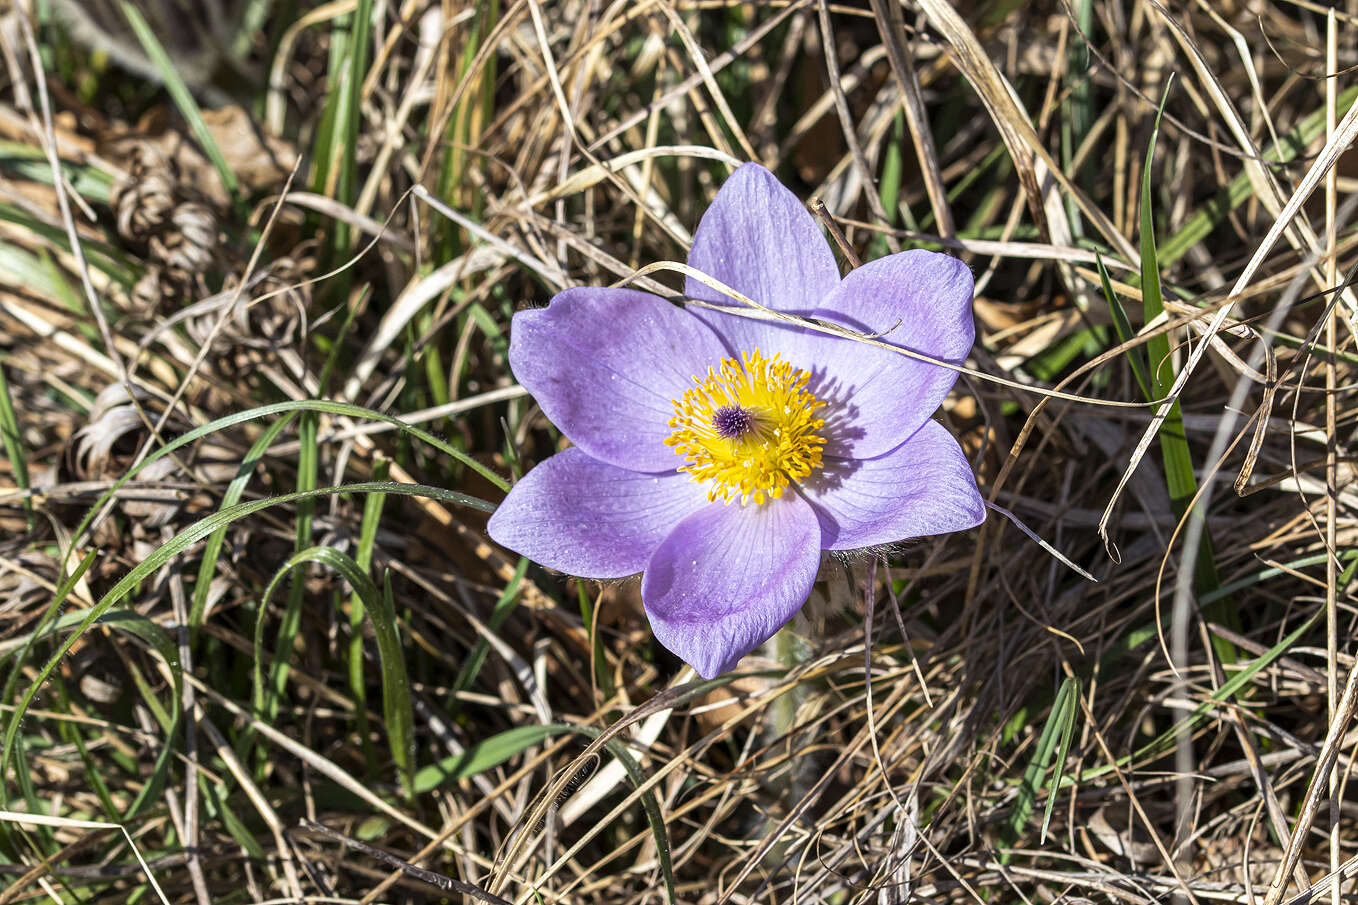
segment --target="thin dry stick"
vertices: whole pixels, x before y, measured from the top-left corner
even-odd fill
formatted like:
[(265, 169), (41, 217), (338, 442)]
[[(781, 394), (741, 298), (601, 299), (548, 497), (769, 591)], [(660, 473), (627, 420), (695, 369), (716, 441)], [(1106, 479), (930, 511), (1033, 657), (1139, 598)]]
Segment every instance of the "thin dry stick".
[[(114, 341), (111, 329), (90, 278), (88, 266), (71, 211), (66, 191), (66, 182), (59, 160), (50, 100), (47, 89), (43, 61), (27, 16), (21, 14), (16, 17), (22, 30), (34, 73), (42, 115), (40, 129), (34, 128), (41, 140), (53, 175), (54, 187), (62, 222), (65, 228), (89, 309), (96, 322), (108, 356), (113, 362), (122, 376), (123, 383), (128, 383), (127, 369)], [(128, 394), (133, 395), (130, 383), (127, 388)]]
[(662, 260), (643, 267), (613, 286), (624, 286), (654, 272), (666, 270), (683, 273), (728, 296), (745, 307), (719, 305), (692, 299), (687, 299), (686, 304), (752, 318), (784, 321), (817, 332), (865, 343), (918, 361), (922, 361), (1025, 393), (1103, 407), (1143, 409), (1158, 402), (1143, 403), (1080, 396), (1000, 377), (918, 352), (912, 349), (887, 343), (874, 336), (859, 333), (834, 324), (788, 314), (764, 306), (713, 278), (687, 265)]
[(1328, 786), (1342, 742), (1358, 702), (1358, 661), (1355, 662), (1348, 675), (1342, 697), (1337, 706), (1305, 795), (1300, 813), (1282, 859), (1277, 866), (1262, 905), (1278, 905), (1287, 887), (1287, 879), (1300, 861), (1302, 846), (1316, 816), (1322, 796)]
[(951, 212), (917, 75), (911, 54), (904, 41), (905, 27), (901, 4), (892, 0), (871, 0), (875, 21), (887, 52), (889, 62), (901, 94), (902, 106), (924, 179), (925, 187), (938, 230), (942, 236), (951, 238), (955, 233)]
[[(857, 136), (853, 118), (842, 89), (838, 57), (827, 0), (818, 0), (818, 13), (821, 32), (824, 58), (829, 75), (830, 87), (844, 138), (863, 182), (863, 191), (873, 215), (883, 224), (889, 224), (891, 220), (883, 206), (864, 152)], [(887, 235), (887, 242), (892, 251), (899, 251), (899, 245), (893, 236)]]
[(313, 821), (303, 819), (299, 825), (304, 829), (319, 834), (380, 861), (408, 876), (447, 892), (457, 892), (492, 905), (512, 905), (507, 900), (489, 893), (473, 885), (464, 883), (454, 878), (418, 867), (387, 852)]
[[(194, 719), (186, 719), (184, 727), (185, 758), (183, 819), (183, 840), (188, 860), (187, 864), (198, 905), (211, 905), (212, 901), (202, 863), (199, 845), (199, 800), (196, 725)], [(170, 578), (170, 594), (177, 630), (177, 640), (180, 670), (191, 674), (193, 670), (192, 648), (190, 644), (189, 621), (189, 608), (181, 572), (176, 567)], [(182, 713), (193, 714), (196, 695), (192, 683), (183, 683), (181, 705)], [(174, 536), (174, 528), (162, 525), (162, 543), (167, 542)]]
[(731, 132), (735, 135), (743, 153), (751, 160), (757, 159), (756, 153), (745, 134), (716, 81), (715, 76), (708, 62), (693, 37), (691, 32), (669, 3), (661, 3), (660, 9), (670, 21), (698, 71), (709, 93)]
[(826, 229), (832, 241), (848, 263), (851, 269), (859, 268), (862, 263), (833, 217), (827, 210), (823, 201), (818, 197), (814, 197), (809, 201), (809, 206), (813, 214)]
[[(1334, 305), (1329, 305), (1326, 320), (1326, 345), (1328, 349), (1325, 360), (1326, 497), (1325, 502), (1327, 708), (1328, 720), (1334, 721), (1338, 704), (1337, 521), (1337, 482), (1336, 381), (1337, 312)], [(1337, 279), (1336, 240), (1337, 171), (1332, 168), (1326, 175), (1325, 194), (1326, 242), (1325, 283), (1333, 288)], [(1332, 873), (1339, 871), (1341, 839), (1339, 793), (1340, 777), (1337, 767), (1330, 773), (1329, 788), (1329, 865)], [(1326, 79), (1325, 84), (1326, 140), (1333, 138), (1337, 116), (1337, 95), (1335, 79)], [(1334, 11), (1330, 10), (1327, 16), (1326, 43), (1326, 68), (1330, 73), (1337, 69), (1337, 24)], [(1331, 888), (1331, 905), (1341, 905), (1341, 885), (1337, 879)]]
[[(198, 721), (208, 740), (268, 827), (273, 836), (278, 855), (283, 867), (287, 887), (294, 898), (301, 899), (303, 892), (300, 885), (300, 879), (290, 844), (285, 836), (283, 825), (267, 798), (255, 783), (229, 743), (208, 717), (200, 703), (187, 717)], [(192, 677), (186, 676), (186, 680), (192, 681)]]

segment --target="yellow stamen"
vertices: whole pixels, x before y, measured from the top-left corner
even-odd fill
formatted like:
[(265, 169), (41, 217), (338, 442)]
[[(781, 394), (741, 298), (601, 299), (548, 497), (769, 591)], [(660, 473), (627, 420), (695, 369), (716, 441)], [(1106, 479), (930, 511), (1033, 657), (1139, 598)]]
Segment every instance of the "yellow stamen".
[(780, 497), (790, 482), (802, 480), (820, 466), (824, 438), (815, 433), (825, 422), (813, 414), (825, 404), (804, 388), (811, 376), (777, 356), (766, 360), (756, 348), (753, 353), (741, 353), (742, 362), (725, 358), (719, 367), (710, 367), (706, 378), (694, 377), (695, 386), (674, 402), (675, 416), (667, 423), (676, 430), (665, 442), (688, 461), (677, 470), (689, 472), (695, 481), (711, 481), (708, 499), (760, 503)]

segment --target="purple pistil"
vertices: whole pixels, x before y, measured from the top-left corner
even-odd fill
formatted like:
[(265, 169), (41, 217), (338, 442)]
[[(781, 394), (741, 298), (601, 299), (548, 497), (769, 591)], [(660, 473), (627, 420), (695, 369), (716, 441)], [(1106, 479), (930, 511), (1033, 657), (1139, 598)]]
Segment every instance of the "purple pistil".
[(712, 420), (718, 434), (724, 438), (731, 439), (736, 439), (750, 432), (755, 427), (755, 418), (752, 412), (739, 406), (729, 405), (718, 408), (713, 414)]

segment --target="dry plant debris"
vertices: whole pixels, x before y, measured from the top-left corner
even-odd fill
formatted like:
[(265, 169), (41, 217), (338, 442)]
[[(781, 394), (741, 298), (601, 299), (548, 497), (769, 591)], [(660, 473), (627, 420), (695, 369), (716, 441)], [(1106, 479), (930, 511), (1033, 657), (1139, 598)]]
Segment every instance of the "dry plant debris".
[[(1348, 780), (1358, 744), (1355, 644), (1354, 329), (1358, 5), (1132, 0), (830, 2), (826, 0), (333, 0), (7, 0), (0, 16), (0, 902), (414, 902), (421, 901), (663, 903), (1342, 902), (1356, 894), (1358, 802)], [(977, 343), (941, 416), (964, 448), (993, 511), (982, 529), (823, 564), (811, 601), (767, 658), (703, 683), (651, 639), (635, 581), (579, 582), (531, 565), (488, 540), (484, 522), (511, 483), (564, 442), (511, 375), (506, 356), (510, 316), (570, 286), (621, 283), (676, 298), (697, 219), (734, 165), (764, 163), (812, 205), (845, 270), (905, 248), (956, 254), (975, 275)]]

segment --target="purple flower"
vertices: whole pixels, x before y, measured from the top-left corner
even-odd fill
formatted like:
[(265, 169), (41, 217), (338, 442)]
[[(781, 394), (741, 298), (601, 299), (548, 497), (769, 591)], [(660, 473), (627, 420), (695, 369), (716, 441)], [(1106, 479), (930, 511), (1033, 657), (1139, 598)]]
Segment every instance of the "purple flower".
[[(545, 461), (520, 480), (488, 522), (496, 542), (553, 569), (586, 578), (616, 578), (642, 572), (642, 599), (656, 638), (706, 678), (725, 672), (795, 615), (811, 591), (824, 550), (848, 550), (975, 527), (986, 515), (971, 469), (955, 438), (930, 418), (955, 383), (957, 372), (859, 342), (783, 323), (674, 304), (635, 289), (584, 287), (563, 291), (544, 309), (519, 311), (513, 319), (509, 357), (515, 376), (574, 445)], [(762, 166), (747, 163), (732, 174), (700, 221), (688, 264), (770, 309), (828, 321), (944, 361), (962, 363), (973, 342), (972, 277), (964, 264), (943, 254), (915, 249), (868, 262), (841, 280), (833, 253), (805, 207)], [(733, 306), (730, 298), (689, 277), (685, 292), (694, 299)]]

